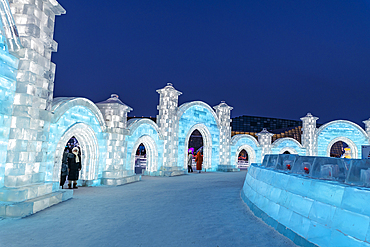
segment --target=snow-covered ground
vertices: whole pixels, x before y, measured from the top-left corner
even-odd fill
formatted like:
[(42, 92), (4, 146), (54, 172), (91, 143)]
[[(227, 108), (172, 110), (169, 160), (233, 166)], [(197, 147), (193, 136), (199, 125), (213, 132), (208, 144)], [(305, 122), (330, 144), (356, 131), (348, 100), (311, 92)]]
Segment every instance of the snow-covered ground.
[(242, 188), (246, 172), (235, 172), (233, 173), (194, 173), (187, 175), (175, 177), (150, 177), (144, 176), (142, 181), (118, 187), (86, 187), (75, 190), (73, 199), (51, 207), (34, 215), (21, 219), (8, 219), (0, 221), (0, 246), (149, 246), (279, 246), (295, 246), (293, 242), (283, 236), (254, 216), (240, 198), (240, 192)]

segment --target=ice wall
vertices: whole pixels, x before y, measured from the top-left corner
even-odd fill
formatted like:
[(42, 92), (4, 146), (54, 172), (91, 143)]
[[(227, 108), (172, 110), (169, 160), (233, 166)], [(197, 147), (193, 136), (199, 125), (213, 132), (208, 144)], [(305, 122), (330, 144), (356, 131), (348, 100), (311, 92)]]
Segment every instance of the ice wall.
[(274, 170), (253, 164), (248, 171), (242, 192), (242, 198), (256, 215), (261, 218), (268, 224), (292, 240), (299, 245), (307, 246), (311, 243), (321, 246), (367, 246), (370, 239), (370, 210), (368, 210), (368, 202), (370, 198), (370, 190), (363, 188), (352, 186), (347, 186), (341, 183), (334, 181), (328, 181), (308, 178), (308, 177), (287, 172)]

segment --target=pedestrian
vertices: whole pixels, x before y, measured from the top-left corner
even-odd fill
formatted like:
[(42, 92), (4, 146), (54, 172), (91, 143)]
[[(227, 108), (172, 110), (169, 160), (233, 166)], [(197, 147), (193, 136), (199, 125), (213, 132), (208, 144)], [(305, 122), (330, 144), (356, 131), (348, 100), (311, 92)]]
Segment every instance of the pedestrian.
[(82, 168), (81, 163), (81, 156), (77, 147), (74, 147), (72, 150), (72, 154), (69, 154), (68, 157), (68, 173), (69, 171), (68, 178), (68, 188), (71, 189), (73, 182), (73, 188), (75, 189), (79, 188), (77, 186), (77, 181), (79, 178), (79, 172), (81, 169)]
[(188, 159), (188, 172), (193, 172), (192, 165), (192, 161), (193, 157), (192, 152), (193, 151), (189, 150)]
[(68, 174), (68, 146), (66, 146), (63, 153), (62, 159), (61, 176), (60, 181), (60, 185), (62, 188), (62, 190), (66, 180), (66, 178)]
[(198, 173), (201, 173), (202, 168), (203, 158), (202, 154), (199, 150), (196, 157), (196, 161), (197, 163), (196, 168), (198, 171)]

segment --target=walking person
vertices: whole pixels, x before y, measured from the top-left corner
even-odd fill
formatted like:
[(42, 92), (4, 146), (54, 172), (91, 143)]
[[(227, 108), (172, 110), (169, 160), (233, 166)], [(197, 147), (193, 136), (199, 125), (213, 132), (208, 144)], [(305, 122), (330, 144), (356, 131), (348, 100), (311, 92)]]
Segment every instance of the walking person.
[(71, 189), (73, 182), (73, 188), (75, 189), (79, 188), (77, 186), (77, 181), (79, 178), (79, 172), (81, 169), (82, 168), (81, 163), (81, 156), (77, 147), (74, 147), (72, 150), (72, 154), (69, 154), (68, 157), (68, 169), (69, 173), (68, 178), (68, 188)]
[(66, 180), (66, 178), (68, 174), (68, 146), (66, 146), (63, 153), (62, 159), (61, 176), (60, 181), (60, 185), (62, 188), (62, 190)]
[(199, 150), (196, 157), (196, 161), (197, 163), (196, 168), (198, 171), (198, 173), (201, 173), (202, 168), (203, 158), (202, 154)]
[(192, 152), (193, 151), (189, 150), (188, 159), (188, 173), (191, 172), (193, 172), (192, 165), (192, 161), (193, 157)]

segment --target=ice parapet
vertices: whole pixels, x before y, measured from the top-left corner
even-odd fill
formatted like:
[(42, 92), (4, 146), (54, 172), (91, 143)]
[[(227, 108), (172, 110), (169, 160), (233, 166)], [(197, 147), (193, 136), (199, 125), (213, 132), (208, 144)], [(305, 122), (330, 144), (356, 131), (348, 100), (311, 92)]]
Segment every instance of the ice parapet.
[(352, 159), (354, 160), (350, 160), (350, 165), (348, 175), (346, 178), (346, 183), (353, 185), (361, 186), (370, 187), (370, 159)]

